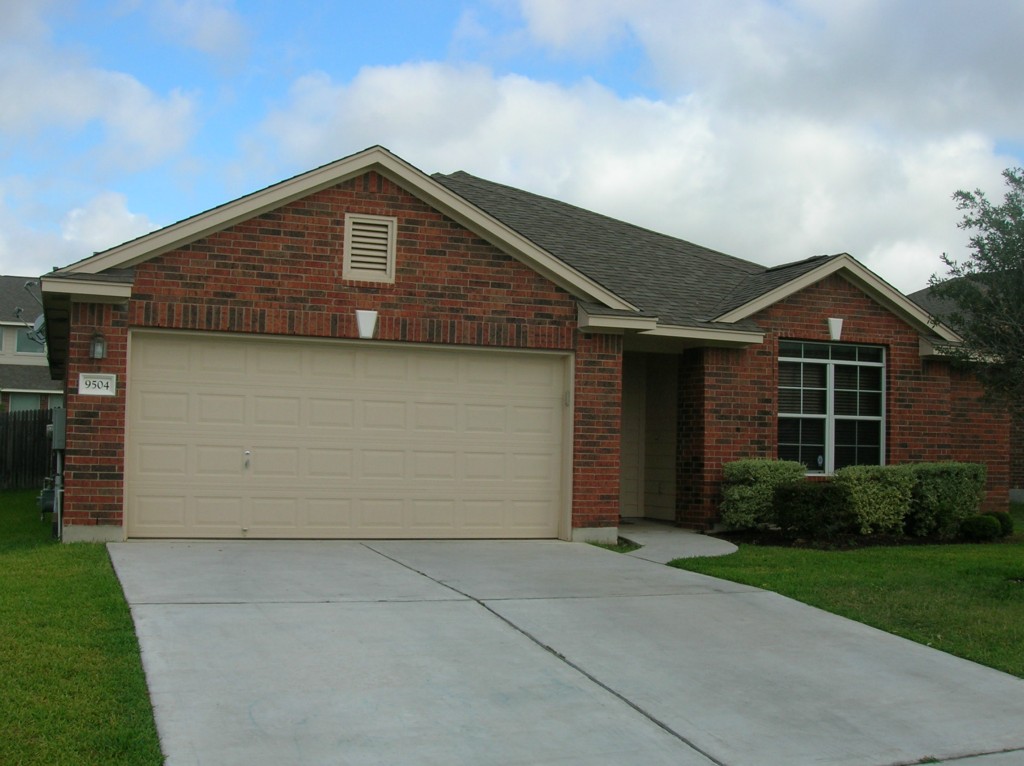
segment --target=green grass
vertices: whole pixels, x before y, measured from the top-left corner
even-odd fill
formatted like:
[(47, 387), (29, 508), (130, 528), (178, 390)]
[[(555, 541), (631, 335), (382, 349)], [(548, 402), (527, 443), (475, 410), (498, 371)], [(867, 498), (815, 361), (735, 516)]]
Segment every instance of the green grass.
[(61, 544), (51, 541), (50, 516), (40, 522), (34, 491), (0, 493), (0, 763), (61, 765), (161, 764), (162, 758), (130, 613), (103, 544)]
[(1005, 541), (991, 544), (876, 547), (844, 551), (832, 551), (741, 545), (739, 552), (719, 558), (683, 559), (671, 562), (672, 566), (767, 589), (826, 610), (1024, 678), (1024, 544), (1024, 504), (1013, 508), (1016, 533)]

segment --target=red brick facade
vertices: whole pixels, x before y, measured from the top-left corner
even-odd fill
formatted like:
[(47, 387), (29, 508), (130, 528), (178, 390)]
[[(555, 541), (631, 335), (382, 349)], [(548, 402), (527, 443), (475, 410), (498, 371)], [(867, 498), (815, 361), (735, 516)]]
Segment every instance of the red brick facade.
[[(132, 299), (126, 308), (75, 304), (69, 350), (69, 380), (74, 393), (79, 372), (110, 372), (125, 380), (128, 328), (158, 328), (330, 338), (357, 338), (354, 309), (379, 310), (378, 340), (387, 342), (432, 343), (575, 352), (575, 434), (573, 476), (573, 527), (616, 526), (618, 521), (619, 405), (622, 353), (621, 336), (585, 336), (576, 330), (576, 301), (571, 295), (378, 174), (371, 172), (137, 265)], [(70, 524), (122, 523), (125, 391), (123, 384), (113, 398), (69, 396), (65, 520)], [(394, 216), (398, 219), (396, 274), (393, 284), (346, 281), (341, 278), (345, 212)], [(88, 358), (88, 344), (96, 330), (106, 334), (108, 357), (100, 362)]]
[(1004, 411), (982, 402), (978, 382), (940, 361), (920, 358), (919, 332), (843, 278), (835, 274), (756, 314), (754, 319), (766, 333), (763, 345), (741, 349), (700, 349), (684, 354), (680, 371), (677, 519), (686, 525), (701, 528), (711, 527), (717, 517), (723, 464), (745, 457), (777, 457), (776, 402), (779, 338), (829, 342), (827, 317), (843, 317), (842, 341), (886, 347), (886, 463), (954, 460), (985, 463), (988, 467), (988, 489), (985, 508), (1006, 510), (1009, 481), (1009, 420)]
[[(131, 328), (148, 328), (320, 338), (357, 338), (354, 309), (378, 310), (378, 341), (560, 351), (573, 354), (572, 528), (600, 528), (618, 525), (623, 334), (585, 334), (577, 329), (577, 298), (382, 176), (369, 172), (135, 265), (133, 294), (127, 305), (73, 303), (68, 351), (68, 421), (64, 510), (66, 524), (119, 526), (123, 521), (127, 365)], [(752, 317), (765, 333), (764, 344), (742, 348), (703, 347), (684, 352), (678, 365), (677, 520), (690, 527), (707, 528), (717, 519), (723, 464), (740, 458), (777, 456), (778, 340), (828, 341), (827, 317), (844, 318), (842, 341), (886, 347), (886, 463), (953, 460), (986, 462), (989, 472), (987, 508), (1004, 508), (1010, 477), (1008, 417), (981, 400), (978, 385), (943, 362), (921, 359), (918, 331), (842, 277), (834, 274)], [(342, 259), (345, 213), (394, 216), (398, 224), (396, 270), (393, 284), (343, 280)], [(119, 385), (116, 397), (81, 396), (76, 390), (81, 372), (117, 374)], [(109, 350), (104, 360), (90, 360), (88, 348), (95, 331), (104, 333)]]

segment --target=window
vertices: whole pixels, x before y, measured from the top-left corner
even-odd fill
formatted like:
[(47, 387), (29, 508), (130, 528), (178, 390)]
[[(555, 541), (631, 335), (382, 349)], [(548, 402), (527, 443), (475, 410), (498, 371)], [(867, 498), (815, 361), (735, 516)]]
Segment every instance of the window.
[(10, 393), (9, 410), (11, 412), (32, 411), (39, 410), (41, 406), (41, 398), (39, 394), (29, 393)]
[(16, 353), (36, 353), (41, 354), (45, 352), (45, 345), (38, 342), (29, 336), (30, 328), (19, 328), (17, 334)]
[(781, 341), (779, 355), (778, 420), (778, 458), (803, 462), (809, 472), (827, 473), (849, 465), (880, 465), (884, 460), (884, 351), (881, 347), (787, 341)]
[(345, 221), (343, 268), (343, 279), (394, 283), (395, 253), (395, 244), (397, 225), (397, 219), (390, 217), (346, 214)]

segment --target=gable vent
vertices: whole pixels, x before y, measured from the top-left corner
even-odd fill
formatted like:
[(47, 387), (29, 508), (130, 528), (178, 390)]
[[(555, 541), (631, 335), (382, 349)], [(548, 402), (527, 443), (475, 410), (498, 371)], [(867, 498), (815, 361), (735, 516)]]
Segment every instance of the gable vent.
[(343, 278), (355, 280), (386, 282), (394, 282), (396, 218), (388, 217), (347, 214), (345, 220), (345, 249), (343, 265)]

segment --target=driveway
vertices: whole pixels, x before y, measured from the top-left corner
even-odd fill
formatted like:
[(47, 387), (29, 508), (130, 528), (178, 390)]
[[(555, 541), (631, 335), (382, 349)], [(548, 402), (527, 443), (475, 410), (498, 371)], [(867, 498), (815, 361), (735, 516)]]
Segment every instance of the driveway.
[(1024, 765), (1024, 681), (768, 593), (581, 544), (558, 542), (371, 541), (234, 541), (230, 542), (132, 542), (108, 546), (135, 620), (162, 745), (169, 764), (412, 764), (764, 766), (908, 764), (931, 758), (967, 766)]

